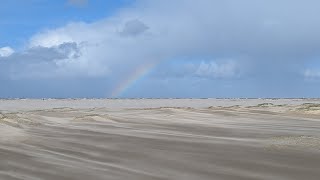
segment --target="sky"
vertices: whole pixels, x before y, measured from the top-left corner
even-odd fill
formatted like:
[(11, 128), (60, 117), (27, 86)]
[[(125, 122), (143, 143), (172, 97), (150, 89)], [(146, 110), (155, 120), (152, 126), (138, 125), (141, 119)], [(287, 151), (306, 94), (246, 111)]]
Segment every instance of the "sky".
[(87, 0), (1, 0), (0, 12), (0, 98), (277, 98), (320, 97), (320, 21), (319, 0), (223, 0)]

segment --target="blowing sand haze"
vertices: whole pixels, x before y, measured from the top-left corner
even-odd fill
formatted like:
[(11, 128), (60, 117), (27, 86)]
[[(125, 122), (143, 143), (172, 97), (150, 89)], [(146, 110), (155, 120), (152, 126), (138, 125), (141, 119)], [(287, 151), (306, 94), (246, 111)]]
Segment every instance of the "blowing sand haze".
[(212, 99), (183, 99), (107, 100), (0, 100), (0, 179), (19, 179), (23, 180), (40, 179), (129, 179), (144, 180), (155, 179), (199, 179), (203, 180), (220, 179), (226, 180), (253, 179), (300, 179), (317, 180), (320, 176), (320, 145), (319, 100), (301, 100), (297, 99), (283, 100), (263, 100), (253, 99), (249, 100), (233, 99), (226, 100)]

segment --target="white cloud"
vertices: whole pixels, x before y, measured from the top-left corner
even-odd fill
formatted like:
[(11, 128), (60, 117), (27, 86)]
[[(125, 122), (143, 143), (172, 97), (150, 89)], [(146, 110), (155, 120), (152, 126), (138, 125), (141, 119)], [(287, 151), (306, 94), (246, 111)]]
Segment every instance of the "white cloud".
[(210, 60), (196, 61), (196, 60), (184, 62), (182, 61), (174, 61), (165, 63), (161, 65), (161, 67), (155, 69), (153, 73), (155, 77), (166, 78), (192, 78), (190, 77), (209, 79), (222, 79), (239, 78), (242, 72), (240, 66), (234, 60), (228, 59), (229, 60), (223, 59), (217, 59), (215, 60)]
[(215, 78), (233, 78), (240, 75), (239, 74), (237, 67), (238, 68), (235, 62), (233, 61), (227, 61), (227, 62), (220, 64), (219, 64), (215, 62), (201, 62), (201, 64), (200, 64), (195, 72), (195, 75), (200, 77)]
[(0, 57), (6, 57), (11, 56), (14, 52), (14, 50), (12, 48), (8, 47), (3, 47), (1, 48), (0, 49)]
[[(98, 76), (102, 77), (109, 76), (116, 78), (120, 76), (126, 76), (137, 67), (150, 62), (159, 62), (177, 58), (190, 57), (197, 59), (235, 58), (233, 63), (228, 61), (208, 63), (204, 61), (195, 72), (198, 76), (225, 77), (236, 76), (236, 65), (243, 64), (240, 68), (251, 68), (245, 64), (252, 64), (254, 70), (272, 68), (275, 63), (279, 66), (287, 67), (293, 60), (296, 64), (303, 63), (304, 60), (319, 54), (320, 38), (317, 34), (320, 30), (320, 24), (317, 19), (320, 13), (316, 7), (320, 4), (318, 0), (311, 3), (306, 3), (296, 0), (285, 0), (280, 2), (275, 0), (263, 1), (244, 0), (240, 1), (228, 0), (223, 1), (213, 0), (177, 0), (173, 1), (157, 0), (150, 1), (146, 0), (138, 0), (136, 5), (121, 11), (112, 16), (92, 23), (74, 22), (58, 28), (40, 32), (31, 37), (25, 52), (37, 47), (54, 48), (66, 43), (76, 43), (78, 52), (76, 56), (69, 56), (62, 59), (50, 59), (54, 63), (49, 67), (45, 65), (43, 69), (50, 68), (55, 70), (45, 72), (53, 72), (55, 76), (59, 71), (59, 76), (68, 76), (71, 71), (74, 76)], [(73, 0), (69, 3), (85, 3), (86, 1)], [(29, 61), (28, 57), (21, 56), (23, 60)], [(296, 13), (296, 8), (301, 9), (301, 13)], [(243, 57), (251, 62), (242, 62)]]
[(320, 70), (308, 69), (304, 71), (304, 77), (307, 79), (320, 79)]
[(36, 35), (31, 38), (29, 46), (30, 48), (39, 46), (40, 47), (45, 47), (49, 48), (51, 47), (60, 45), (64, 43), (70, 43), (74, 42), (70, 37), (63, 33), (60, 34), (60, 32), (58, 28), (56, 31), (49, 31), (51, 32), (50, 35), (45, 35), (45, 33), (43, 34)]

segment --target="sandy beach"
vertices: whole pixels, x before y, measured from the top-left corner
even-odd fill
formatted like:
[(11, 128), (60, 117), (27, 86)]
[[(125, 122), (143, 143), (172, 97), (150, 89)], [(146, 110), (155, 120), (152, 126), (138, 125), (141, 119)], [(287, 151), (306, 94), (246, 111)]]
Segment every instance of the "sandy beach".
[(316, 180), (320, 178), (320, 99), (314, 99), (59, 99), (50, 99), (36, 100), (22, 99), (20, 100), (0, 100), (0, 179), (41, 180), (71, 179), (120, 180), (128, 179), (135, 180), (163, 179), (186, 180), (220, 180), (278, 179), (297, 180), (303, 179)]

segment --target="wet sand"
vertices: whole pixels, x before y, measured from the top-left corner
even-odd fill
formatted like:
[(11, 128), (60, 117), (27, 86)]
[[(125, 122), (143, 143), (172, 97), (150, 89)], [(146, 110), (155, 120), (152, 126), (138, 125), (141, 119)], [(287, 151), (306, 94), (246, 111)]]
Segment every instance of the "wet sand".
[(50, 100), (0, 100), (0, 179), (84, 179), (118, 179), (146, 180), (153, 179), (198, 180), (215, 179), (231, 180), (266, 179), (309, 179), (320, 179), (320, 100), (316, 99), (177, 99), (170, 99), (110, 100), (106, 99), (58, 100)]

